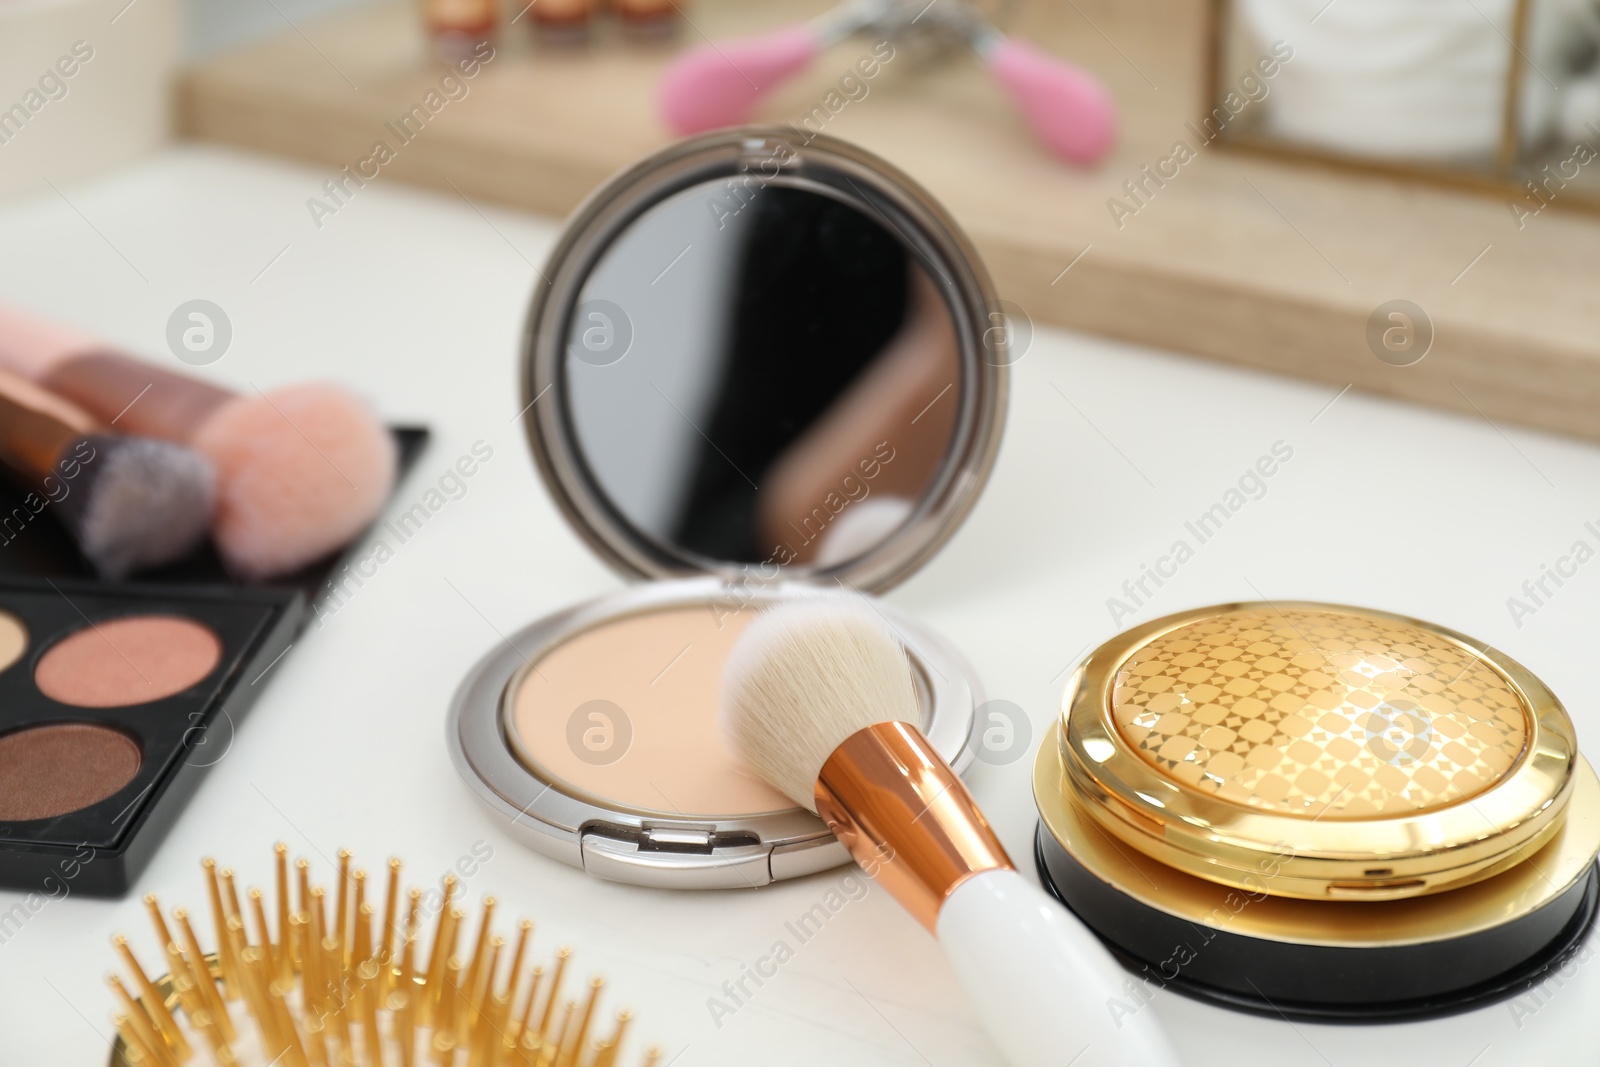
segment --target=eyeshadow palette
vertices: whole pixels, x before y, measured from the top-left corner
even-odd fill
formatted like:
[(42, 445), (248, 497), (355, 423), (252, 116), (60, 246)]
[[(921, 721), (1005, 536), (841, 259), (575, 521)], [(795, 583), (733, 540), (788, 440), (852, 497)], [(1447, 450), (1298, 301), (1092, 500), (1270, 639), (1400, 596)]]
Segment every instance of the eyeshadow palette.
[(0, 676), (0, 886), (99, 895), (123, 893), (206, 770), (226, 753), (234, 726), (263, 688), (254, 684), (286, 649), (306, 610), (303, 596), (282, 591), (209, 590), (169, 586), (111, 587), (86, 581), (0, 581), (0, 639), (13, 654)]
[[(336, 554), (290, 578), (253, 586), (232, 582), (212, 547), (134, 582), (108, 583), (95, 579), (70, 539), (46, 510), (11, 540), (0, 541), (0, 887), (60, 895), (117, 896), (127, 893), (206, 772), (227, 754), (235, 729), (312, 613), (312, 603), (341, 561)], [(428, 439), (423, 429), (395, 430), (402, 473), (412, 465)], [(10, 514), (8, 497), (0, 491), (0, 515)]]

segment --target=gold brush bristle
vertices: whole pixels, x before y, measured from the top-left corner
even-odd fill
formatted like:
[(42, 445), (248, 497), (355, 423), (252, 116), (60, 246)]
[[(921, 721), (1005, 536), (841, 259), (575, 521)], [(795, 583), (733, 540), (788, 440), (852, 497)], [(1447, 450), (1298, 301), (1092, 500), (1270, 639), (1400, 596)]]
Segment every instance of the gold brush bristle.
[[(423, 893), (415, 888), (401, 896), (399, 859), (389, 859), (381, 917), (375, 900), (367, 900), (366, 871), (351, 868), (349, 851), (339, 851), (337, 887), (332, 895), (312, 883), (307, 860), (290, 861), (285, 844), (274, 846), (274, 905), (258, 888), (247, 889), (248, 919), (231, 870), (202, 861), (215, 952), (205, 954), (186, 910), (173, 910), (170, 924), (153, 895), (144, 900), (170, 973), (153, 982), (120, 934), (112, 942), (131, 982), (110, 976), (119, 1036), (111, 1067), (180, 1067), (191, 1062), (242, 1067), (614, 1067), (632, 1015), (620, 1012), (609, 1036), (592, 1035), (603, 980), (594, 977), (582, 996), (567, 998), (561, 986), (572, 952), (560, 947), (550, 969), (534, 964), (522, 972), (534, 924), (521, 921), (514, 944), (493, 932), (496, 899), (486, 897), (473, 938), (466, 940), (467, 914), (456, 904), (457, 881), (447, 876), (430, 948), (422, 947)], [(644, 1067), (660, 1064), (661, 1049), (646, 1052)]]

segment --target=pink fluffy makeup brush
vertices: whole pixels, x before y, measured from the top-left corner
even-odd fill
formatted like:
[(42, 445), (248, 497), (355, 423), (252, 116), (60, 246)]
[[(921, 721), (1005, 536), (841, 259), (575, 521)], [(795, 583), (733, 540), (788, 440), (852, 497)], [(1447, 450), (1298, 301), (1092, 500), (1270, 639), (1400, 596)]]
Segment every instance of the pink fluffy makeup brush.
[(217, 473), (217, 504), (212, 536), (229, 567), (244, 577), (262, 579), (292, 573), (348, 543), (377, 516), (396, 478), (397, 455), (393, 439), (365, 403), (341, 387), (322, 383), (302, 384), (252, 396), (234, 393), (117, 352), (87, 336), (0, 305), (0, 364), (73, 402), (123, 433), (186, 444), (210, 460)]

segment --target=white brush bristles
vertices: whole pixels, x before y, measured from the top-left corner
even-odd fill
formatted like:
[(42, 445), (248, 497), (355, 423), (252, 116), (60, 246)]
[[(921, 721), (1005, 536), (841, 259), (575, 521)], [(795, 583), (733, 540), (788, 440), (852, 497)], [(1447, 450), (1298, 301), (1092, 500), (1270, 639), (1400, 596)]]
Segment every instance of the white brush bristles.
[(815, 811), (814, 786), (824, 764), (843, 741), (866, 727), (889, 721), (921, 722), (916, 689), (903, 646), (880, 615), (869, 605), (855, 598), (831, 597), (773, 607), (753, 621), (734, 647), (723, 674), (722, 721), (740, 756), (752, 771), (805, 808)]

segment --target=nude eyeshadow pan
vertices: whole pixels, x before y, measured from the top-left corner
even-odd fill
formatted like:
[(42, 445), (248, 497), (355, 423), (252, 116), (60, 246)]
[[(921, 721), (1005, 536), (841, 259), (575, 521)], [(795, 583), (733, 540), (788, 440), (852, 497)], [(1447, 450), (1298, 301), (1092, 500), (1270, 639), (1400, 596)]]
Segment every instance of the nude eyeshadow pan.
[(16, 663), (23, 655), (27, 648), (28, 638), (26, 627), (13, 615), (0, 610), (0, 672), (4, 672)]

